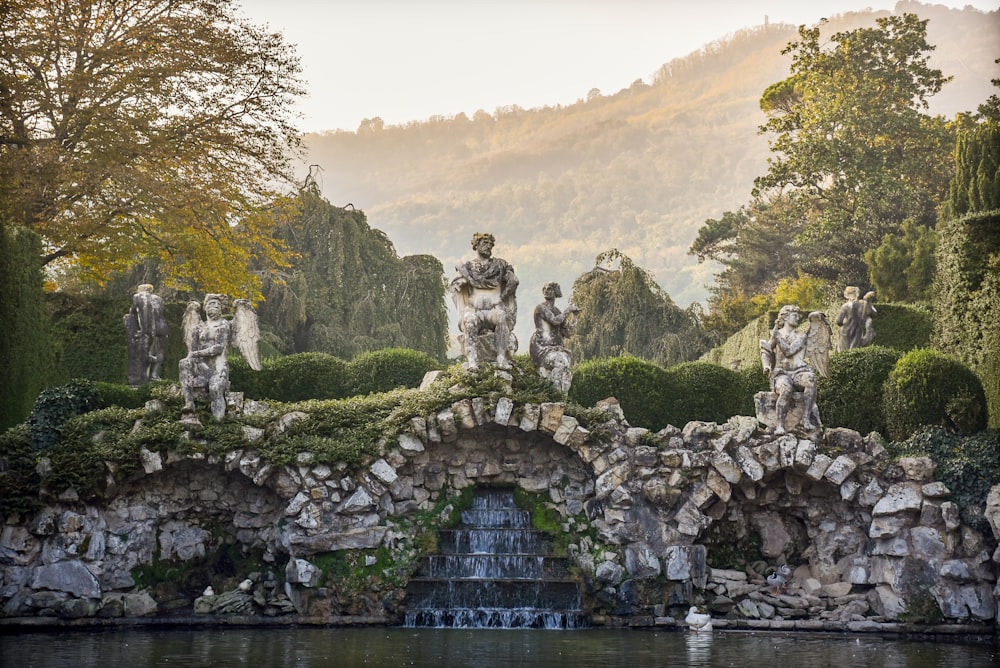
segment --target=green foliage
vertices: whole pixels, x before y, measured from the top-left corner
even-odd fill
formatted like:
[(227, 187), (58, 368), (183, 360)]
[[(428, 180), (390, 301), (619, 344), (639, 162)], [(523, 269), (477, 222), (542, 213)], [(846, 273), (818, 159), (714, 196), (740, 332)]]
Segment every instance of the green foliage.
[(1000, 117), (986, 117), (981, 122), (962, 128), (959, 132), (954, 152), (956, 171), (950, 187), (949, 197), (944, 208), (944, 216), (948, 218), (959, 217), (969, 213), (990, 211), (1000, 209)]
[(440, 364), (428, 354), (414, 350), (398, 348), (389, 348), (363, 353), (351, 360), (347, 366), (348, 386), (352, 395), (368, 394), (375, 392), (383, 392), (398, 388), (417, 387), (427, 372), (441, 368)]
[(94, 381), (93, 386), (98, 396), (98, 404), (102, 407), (116, 406), (126, 408), (140, 408), (152, 398), (152, 385), (156, 384), (165, 385), (166, 381), (135, 387), (122, 384)]
[(98, 408), (100, 404), (100, 398), (97, 390), (93, 383), (85, 379), (76, 379), (64, 385), (47, 389), (39, 394), (32, 411), (27, 420), (29, 437), (35, 450), (42, 451), (48, 450), (59, 440), (62, 426), (70, 418)]
[(747, 394), (747, 380), (737, 372), (709, 362), (689, 362), (668, 367), (665, 371), (665, 385), (661, 390), (666, 400), (666, 423), (680, 427), (694, 420), (721, 423), (736, 415), (754, 415), (752, 396)]
[(41, 505), (38, 493), (40, 478), (36, 469), (35, 452), (29, 436), (27, 424), (23, 423), (0, 434), (0, 516), (7, 516), (13, 513), (25, 513), (33, 511)]
[(879, 345), (872, 345), (840, 352), (831, 356), (829, 364), (829, 377), (819, 378), (817, 402), (821, 409), (821, 417), (825, 427), (847, 427), (865, 435), (871, 432), (887, 433), (883, 411), (883, 386), (901, 356), (899, 351)]
[(924, 301), (930, 299), (935, 270), (935, 255), (937, 236), (933, 229), (908, 220), (902, 224), (902, 234), (886, 234), (878, 247), (870, 249), (863, 254), (867, 265), (872, 286), (880, 299), (892, 302), (903, 301), (907, 302)]
[(925, 305), (914, 304), (876, 303), (877, 313), (875, 317), (876, 344), (903, 352), (929, 346), (934, 326), (934, 316)]
[(53, 361), (44, 306), (43, 277), (38, 258), (41, 252), (41, 243), (36, 235), (24, 229), (8, 227), (0, 222), (0, 296), (0, 361), (0, 430), (21, 422), (30, 412), (33, 401), (45, 384)]
[(921, 427), (904, 441), (891, 443), (887, 446), (894, 456), (905, 456), (928, 455), (937, 465), (934, 478), (945, 483), (952, 493), (951, 499), (959, 506), (961, 516), (964, 522), (988, 536), (993, 535), (984, 514), (986, 499), (990, 489), (1000, 480), (1000, 430), (988, 430), (965, 436), (959, 435), (940, 427)]
[(273, 400), (287, 402), (344, 398), (349, 394), (348, 366), (345, 361), (327, 353), (307, 352), (262, 361), (262, 371), (253, 371), (242, 357), (232, 357), (228, 360), (230, 365), (230, 381), (233, 390), (244, 392), (248, 398)]
[[(697, 313), (679, 308), (657, 284), (651, 275), (618, 250), (612, 249), (597, 256), (595, 268), (575, 281), (571, 301), (581, 309), (575, 332), (569, 341), (575, 358), (581, 361), (619, 355), (631, 355), (665, 365), (693, 359), (708, 349), (708, 338), (701, 329)], [(602, 264), (618, 262), (619, 269), (605, 269)]]
[(934, 307), (935, 315), (933, 342), (935, 347), (955, 355), (974, 369), (983, 381), (988, 400), (991, 428), (1000, 427), (1000, 209), (988, 212), (974, 213), (941, 223)]
[(265, 300), (258, 309), (262, 327), (274, 338), (272, 342), (282, 353), (323, 352), (348, 360), (363, 352), (392, 347), (404, 347), (423, 352), (435, 359), (443, 360), (446, 354), (447, 316), (444, 298), (443, 267), (437, 259), (427, 255), (399, 258), (392, 243), (384, 233), (370, 227), (363, 212), (334, 206), (320, 196), (317, 189), (309, 186), (301, 191), (290, 215), (294, 222), (281, 237), (298, 256), (282, 277), (269, 280), (264, 287)]
[(986, 398), (980, 380), (968, 366), (935, 350), (919, 349), (905, 354), (899, 359), (883, 388), (883, 410), (889, 437), (896, 441), (906, 439), (922, 425), (938, 425), (967, 434), (982, 430), (987, 424)]
[(656, 364), (631, 356), (594, 359), (583, 363), (576, 368), (569, 396), (570, 400), (585, 406), (592, 406), (598, 401), (611, 397), (616, 398), (631, 425), (645, 427), (655, 431), (667, 426), (668, 401), (663, 392), (669, 379), (665, 370)]
[(926, 41), (926, 21), (911, 13), (877, 18), (875, 26), (821, 35), (820, 27), (799, 27), (799, 39), (790, 43), (782, 53), (792, 57), (791, 72), (783, 104), (764, 104), (769, 116), (761, 130), (772, 134), (768, 174), (755, 179), (754, 198), (789, 196), (803, 216), (794, 235), (784, 242), (798, 246), (798, 267), (837, 284), (862, 284), (868, 276), (862, 255), (878, 244), (885, 234), (896, 233), (907, 218), (926, 226), (934, 224), (936, 207), (947, 190), (951, 172), (947, 158), (954, 141), (943, 119), (925, 114), (928, 99), (939, 92), (950, 79), (929, 66), (929, 52), (935, 48)]

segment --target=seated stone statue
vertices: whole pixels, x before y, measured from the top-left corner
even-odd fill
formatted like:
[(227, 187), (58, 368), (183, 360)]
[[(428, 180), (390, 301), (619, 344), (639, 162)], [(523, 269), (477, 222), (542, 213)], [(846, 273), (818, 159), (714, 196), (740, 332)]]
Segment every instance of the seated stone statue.
[(168, 329), (164, 314), (164, 304), (162, 298), (152, 292), (154, 287), (149, 284), (138, 285), (137, 291), (133, 296), (130, 311), (123, 317), (126, 331), (128, 356), (127, 381), (129, 385), (136, 386), (145, 384), (152, 380), (159, 380), (165, 351)]
[[(760, 342), (762, 364), (770, 379), (772, 393), (757, 393), (758, 420), (773, 427), (776, 434), (782, 434), (797, 426), (811, 434), (822, 427), (816, 401), (816, 371), (806, 360), (807, 349), (815, 352), (811, 354), (824, 356), (818, 365), (825, 370), (828, 347), (815, 339), (822, 336), (829, 337), (829, 327), (823, 318), (811, 316), (811, 326), (807, 332), (796, 331), (801, 315), (797, 305), (786, 305), (781, 308), (769, 340)], [(798, 416), (797, 422), (789, 419), (792, 407)], [(774, 401), (773, 414), (770, 409), (769, 400)]]
[(569, 350), (563, 346), (563, 339), (572, 334), (575, 326), (575, 317), (579, 310), (575, 305), (569, 305), (564, 313), (555, 306), (555, 299), (562, 297), (560, 284), (553, 282), (547, 282), (542, 289), (544, 301), (536, 306), (534, 313), (535, 331), (531, 337), (529, 349), (531, 358), (541, 376), (550, 380), (562, 392), (568, 392), (572, 381), (572, 360)]
[(492, 234), (477, 233), (473, 236), (472, 245), (478, 256), (455, 267), (458, 274), (451, 282), (450, 289), (458, 311), (459, 340), (466, 358), (466, 368), (475, 369), (482, 362), (493, 362), (498, 369), (510, 369), (511, 357), (517, 349), (517, 341), (513, 331), (516, 320), (516, 292), (518, 280), (511, 265), (504, 260), (492, 256), (495, 239)]
[(225, 414), (229, 389), (229, 370), (226, 356), (230, 343), (235, 343), (250, 366), (257, 371), (261, 369), (258, 349), (259, 333), (256, 314), (248, 300), (240, 299), (234, 302), (235, 315), (232, 321), (226, 320), (222, 316), (227, 297), (219, 294), (206, 294), (203, 306), (206, 319), (200, 317), (201, 305), (196, 301), (189, 302), (183, 317), (183, 329), (188, 355), (179, 362), (180, 385), (186, 402), (183, 410), (186, 415), (194, 415), (196, 398), (207, 397), (215, 420), (221, 420)]

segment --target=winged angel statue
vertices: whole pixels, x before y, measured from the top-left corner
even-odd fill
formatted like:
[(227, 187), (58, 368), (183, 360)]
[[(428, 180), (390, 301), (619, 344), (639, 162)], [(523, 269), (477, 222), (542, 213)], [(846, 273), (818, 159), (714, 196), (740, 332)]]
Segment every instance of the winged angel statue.
[[(183, 316), (182, 328), (189, 355), (179, 362), (180, 383), (185, 400), (184, 414), (193, 414), (195, 409), (195, 399), (208, 397), (213, 415), (219, 421), (225, 415), (227, 394), (229, 389), (229, 370), (227, 360), (227, 351), (231, 342), (235, 345), (253, 370), (262, 370), (258, 345), (260, 336), (257, 315), (250, 302), (245, 299), (237, 299), (233, 304), (234, 316), (231, 321), (221, 317), (228, 298), (220, 294), (206, 294), (203, 305), (196, 301), (189, 302)], [(199, 314), (203, 307), (206, 319)]]
[(802, 392), (802, 415), (799, 425), (809, 433), (822, 427), (816, 402), (816, 375), (826, 376), (832, 339), (832, 331), (824, 313), (816, 311), (809, 315), (810, 325), (806, 332), (795, 331), (801, 318), (799, 306), (787, 305), (781, 308), (769, 340), (761, 340), (760, 345), (762, 366), (769, 377), (772, 391), (776, 396), (775, 404), (776, 420), (775, 433), (781, 434), (787, 431), (787, 418), (794, 391)]

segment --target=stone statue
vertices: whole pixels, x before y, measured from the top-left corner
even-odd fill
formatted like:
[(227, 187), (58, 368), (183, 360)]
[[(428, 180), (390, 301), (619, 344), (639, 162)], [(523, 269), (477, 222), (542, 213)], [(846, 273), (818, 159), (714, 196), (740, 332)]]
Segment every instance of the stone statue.
[(200, 316), (202, 306), (196, 301), (189, 302), (183, 317), (183, 329), (188, 355), (179, 362), (180, 383), (185, 400), (184, 413), (189, 416), (193, 416), (196, 398), (208, 397), (215, 420), (221, 420), (225, 414), (229, 384), (229, 370), (226, 355), (230, 343), (234, 343), (253, 370), (261, 370), (258, 346), (259, 332), (256, 312), (248, 300), (239, 299), (234, 302), (234, 316), (231, 322), (222, 317), (227, 297), (220, 294), (206, 294), (203, 304), (205, 319)]
[(875, 293), (869, 290), (864, 296), (861, 305), (862, 332), (860, 346), (867, 346), (873, 343), (875, 337), (874, 318), (877, 312), (873, 304)]
[(153, 293), (153, 286), (149, 284), (138, 285), (137, 291), (133, 296), (130, 311), (123, 317), (126, 331), (128, 356), (127, 381), (130, 386), (137, 386), (145, 384), (152, 380), (161, 380), (160, 372), (164, 357), (168, 329), (164, 314), (164, 304), (161, 297)]
[(814, 311), (809, 314), (809, 330), (806, 335), (806, 355), (819, 377), (829, 377), (829, 356), (833, 346), (832, 329), (824, 312), (820, 311)]
[(451, 282), (450, 289), (458, 311), (459, 340), (466, 358), (466, 368), (475, 369), (482, 362), (494, 362), (498, 369), (510, 369), (511, 357), (517, 349), (517, 341), (513, 331), (516, 320), (516, 292), (518, 280), (511, 265), (505, 260), (491, 256), (495, 241), (493, 234), (476, 233), (472, 239), (472, 247), (477, 252), (477, 257), (456, 266), (458, 274)]
[[(800, 320), (800, 311), (797, 305), (786, 305), (781, 308), (769, 340), (760, 340), (761, 358), (764, 369), (769, 375), (772, 393), (758, 393), (758, 418), (766, 424), (773, 423), (775, 434), (783, 434), (796, 425), (790, 424), (789, 415), (793, 400), (800, 403), (801, 415), (797, 425), (807, 432), (814, 432), (822, 427), (816, 402), (816, 371), (806, 360), (807, 350), (818, 357), (817, 366), (826, 369), (829, 343), (824, 344), (822, 338), (831, 336), (822, 313), (816, 312), (810, 315), (811, 325), (807, 332), (800, 332), (796, 330)], [(768, 395), (774, 400), (774, 412), (773, 417), (762, 404), (759, 394)]]
[(569, 305), (564, 313), (555, 306), (555, 299), (563, 296), (559, 283), (549, 282), (544, 285), (542, 290), (544, 301), (537, 305), (534, 311), (535, 331), (532, 335), (529, 348), (531, 358), (541, 376), (552, 381), (558, 390), (564, 393), (569, 391), (572, 380), (571, 364), (572, 360), (569, 350), (563, 346), (563, 338), (571, 335), (575, 327), (576, 314), (580, 311), (577, 306)]
[(838, 335), (837, 351), (845, 351), (861, 346), (864, 325), (862, 311), (862, 302), (859, 302), (860, 292), (859, 288), (855, 286), (848, 286), (844, 292), (844, 296), (847, 301), (842, 305), (835, 319), (835, 323), (840, 327)]

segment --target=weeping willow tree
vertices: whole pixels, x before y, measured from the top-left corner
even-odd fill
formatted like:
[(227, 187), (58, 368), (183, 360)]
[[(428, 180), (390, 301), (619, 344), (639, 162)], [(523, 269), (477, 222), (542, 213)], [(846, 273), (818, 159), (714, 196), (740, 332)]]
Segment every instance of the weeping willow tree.
[(631, 259), (615, 248), (597, 255), (594, 268), (574, 281), (572, 302), (581, 309), (575, 333), (570, 340), (575, 361), (626, 355), (638, 357), (666, 366), (695, 359), (709, 348), (709, 339), (700, 326), (696, 306), (686, 310), (677, 306), (655, 281), (649, 272), (633, 263)]
[(284, 241), (299, 256), (290, 269), (267, 280), (264, 287), (265, 300), (258, 308), (266, 342), (285, 354), (313, 351), (326, 352), (347, 360), (364, 351), (393, 347), (415, 349), (442, 361), (446, 356), (447, 326), (442, 265), (438, 259), (424, 254), (399, 258), (391, 241), (384, 233), (369, 226), (363, 211), (336, 207), (323, 198), (316, 187), (307, 184), (296, 202), (298, 222), (284, 231)]

